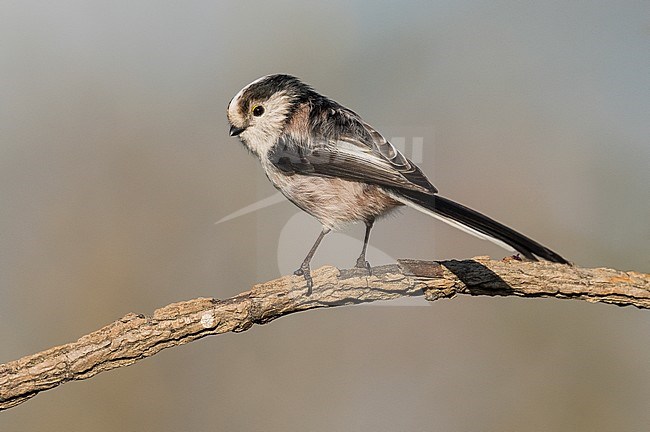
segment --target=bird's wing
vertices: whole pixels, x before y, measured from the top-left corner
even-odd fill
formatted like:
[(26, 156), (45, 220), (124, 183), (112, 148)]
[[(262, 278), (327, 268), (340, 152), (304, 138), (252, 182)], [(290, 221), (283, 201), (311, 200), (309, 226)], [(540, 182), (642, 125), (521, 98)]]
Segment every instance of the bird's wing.
[(438, 192), (417, 166), (409, 160), (387, 140), (352, 111), (340, 107), (336, 109), (330, 109), (329, 116), (325, 121), (329, 125), (336, 125), (329, 129), (316, 125), (313, 129), (317, 131), (309, 140), (297, 138), (288, 133), (282, 135), (269, 154), (270, 161), (279, 169), (288, 175), (295, 174), (311, 175), (338, 178), (433, 194)]

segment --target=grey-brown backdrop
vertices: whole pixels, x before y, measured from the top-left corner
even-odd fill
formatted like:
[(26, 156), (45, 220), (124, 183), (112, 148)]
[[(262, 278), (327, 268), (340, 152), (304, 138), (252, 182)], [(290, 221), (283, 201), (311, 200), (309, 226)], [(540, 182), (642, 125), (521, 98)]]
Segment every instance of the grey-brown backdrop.
[[(647, 1), (542, 2), (418, 1), (391, 3), (348, 1), (326, 2), (88, 1), (0, 2), (0, 363), (75, 339), (130, 312), (148, 313), (170, 302), (202, 296), (228, 297), (296, 266), (317, 234), (319, 226), (288, 203), (275, 204), (216, 225), (216, 221), (275, 194), (255, 161), (227, 131), (225, 108), (231, 96), (249, 81), (267, 73), (290, 72), (360, 113), (416, 159), (443, 194), (475, 207), (551, 246), (579, 265), (650, 271), (650, 145), (650, 17)], [(423, 306), (350, 307), (295, 315), (242, 334), (216, 337), (164, 352), (141, 363), (50, 391), (0, 416), (0, 431), (221, 430), (289, 430), (578, 431), (645, 430), (650, 422), (650, 313), (633, 309), (556, 300), (461, 298)], [(377, 224), (369, 257), (376, 265), (398, 258), (462, 258), (480, 255), (504, 256), (505, 252), (409, 210)], [(363, 229), (355, 226), (327, 239), (314, 264), (352, 265)]]

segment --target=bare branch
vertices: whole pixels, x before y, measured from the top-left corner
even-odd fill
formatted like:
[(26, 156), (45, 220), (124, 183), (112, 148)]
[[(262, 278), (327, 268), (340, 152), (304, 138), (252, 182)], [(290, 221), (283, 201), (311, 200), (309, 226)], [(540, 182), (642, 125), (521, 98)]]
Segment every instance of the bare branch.
[(434, 262), (403, 260), (397, 265), (375, 267), (370, 277), (364, 270), (339, 270), (333, 267), (323, 267), (313, 272), (314, 292), (307, 296), (303, 277), (288, 276), (254, 286), (251, 290), (225, 300), (202, 298), (171, 304), (155, 311), (152, 316), (131, 314), (72, 343), (56, 347), (0, 366), (0, 410), (16, 406), (44, 390), (50, 389), (68, 381), (87, 379), (101, 372), (129, 365), (169, 347), (180, 345), (209, 335), (244, 331), (256, 324), (263, 324), (292, 313), (311, 309), (364, 303), (410, 296), (422, 296), (430, 301), (462, 294), (476, 295), (568, 298), (650, 309), (650, 275), (601, 268), (589, 269), (549, 263), (523, 262), (513, 258), (497, 261), (478, 256), (472, 260)]

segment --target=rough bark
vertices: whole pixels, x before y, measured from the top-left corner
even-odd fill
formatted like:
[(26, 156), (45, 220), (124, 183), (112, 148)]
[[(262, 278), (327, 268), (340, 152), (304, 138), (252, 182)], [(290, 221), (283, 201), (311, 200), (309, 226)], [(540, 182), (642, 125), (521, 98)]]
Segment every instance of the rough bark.
[(256, 324), (263, 324), (292, 313), (312, 309), (372, 302), (411, 296), (421, 296), (430, 301), (462, 294), (475, 295), (566, 298), (650, 309), (650, 275), (602, 268), (582, 268), (550, 263), (524, 262), (514, 258), (496, 261), (482, 256), (471, 260), (434, 262), (403, 260), (398, 264), (376, 267), (370, 276), (363, 270), (339, 270), (333, 267), (324, 267), (312, 272), (314, 283), (313, 293), (308, 297), (303, 277), (287, 276), (255, 286), (250, 290), (225, 300), (202, 298), (171, 304), (155, 311), (151, 317), (132, 313), (74, 342), (43, 351), (0, 366), (0, 410), (15, 406), (43, 391), (72, 380), (83, 380), (104, 371), (129, 365), (169, 347), (180, 345), (209, 335), (244, 331)]

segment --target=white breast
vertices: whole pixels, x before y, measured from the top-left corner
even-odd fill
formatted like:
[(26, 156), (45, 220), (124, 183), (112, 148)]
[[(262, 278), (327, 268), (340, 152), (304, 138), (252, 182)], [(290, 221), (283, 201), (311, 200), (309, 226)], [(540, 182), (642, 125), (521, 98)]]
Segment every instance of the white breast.
[(374, 219), (374, 218), (401, 204), (392, 199), (377, 186), (335, 178), (312, 176), (298, 174), (288, 175), (278, 169), (269, 162), (262, 164), (269, 179), (275, 187), (297, 206), (317, 219), (327, 228), (336, 229), (349, 223)]

